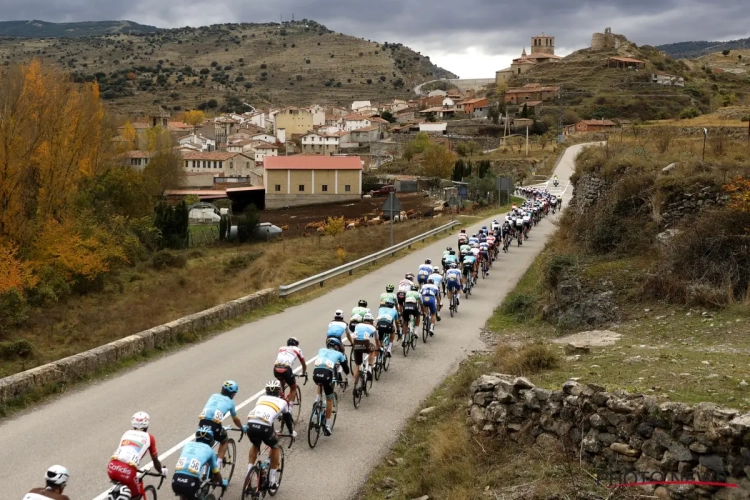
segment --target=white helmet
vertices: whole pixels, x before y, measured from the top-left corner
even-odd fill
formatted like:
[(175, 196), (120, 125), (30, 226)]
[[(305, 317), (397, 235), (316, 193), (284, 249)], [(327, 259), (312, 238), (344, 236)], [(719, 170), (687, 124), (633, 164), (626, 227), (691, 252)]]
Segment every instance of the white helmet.
[(45, 478), (47, 484), (49, 485), (62, 486), (66, 485), (70, 477), (68, 470), (64, 467), (60, 465), (53, 465), (46, 471)]
[(372, 314), (368, 312), (364, 315), (363, 320), (365, 322), (373, 322), (374, 320), (374, 318)]
[(106, 500), (132, 500), (132, 494), (130, 489), (127, 485), (117, 484), (109, 490), (107, 495)]
[(150, 418), (148, 414), (141, 411), (133, 415), (131, 422), (133, 429), (139, 429), (143, 430), (148, 428), (150, 423)]
[(281, 390), (281, 384), (278, 379), (273, 379), (266, 383), (265, 390), (266, 394), (268, 395), (275, 394), (279, 394)]

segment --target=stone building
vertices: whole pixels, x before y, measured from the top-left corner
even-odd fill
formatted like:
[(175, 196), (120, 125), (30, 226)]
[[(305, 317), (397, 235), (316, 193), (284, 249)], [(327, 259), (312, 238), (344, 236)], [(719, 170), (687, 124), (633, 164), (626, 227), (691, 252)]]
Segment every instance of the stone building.
[(595, 33), (592, 35), (591, 50), (616, 50), (620, 48), (624, 42), (627, 42), (627, 38), (623, 35), (617, 34), (613, 34), (610, 27), (606, 27), (604, 33)]
[(527, 54), (525, 46), (520, 57), (513, 60), (510, 67), (496, 72), (496, 84), (500, 84), (508, 81), (514, 76), (524, 74), (539, 64), (549, 62), (557, 62), (561, 57), (554, 54), (555, 37), (543, 34), (531, 38), (531, 53)]

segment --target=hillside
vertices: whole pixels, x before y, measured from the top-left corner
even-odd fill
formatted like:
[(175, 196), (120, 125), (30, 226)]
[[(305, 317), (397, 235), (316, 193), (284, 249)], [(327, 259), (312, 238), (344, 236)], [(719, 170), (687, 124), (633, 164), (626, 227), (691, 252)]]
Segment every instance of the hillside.
[(98, 36), (121, 33), (153, 33), (160, 29), (153, 26), (144, 25), (127, 20), (65, 23), (54, 23), (37, 20), (22, 20), (18, 21), (0, 21), (0, 37), (41, 38), (47, 37), (64, 38), (70, 38), (92, 36)]
[[(701, 113), (707, 113), (725, 105), (741, 103), (750, 97), (750, 80), (746, 73), (714, 73), (711, 69), (703, 70), (703, 65), (677, 60), (663, 54), (654, 47), (627, 43), (617, 50), (607, 51), (579, 50), (555, 63), (542, 64), (525, 74), (516, 77), (511, 86), (534, 82), (550, 85), (563, 85), (563, 106), (572, 108), (583, 119), (601, 118), (639, 120), (652, 120), (678, 117), (684, 109), (693, 108)], [(607, 67), (607, 59), (613, 56), (630, 57), (645, 61), (645, 70), (625, 70)], [(650, 75), (655, 72), (663, 72), (685, 78), (685, 87), (651, 84)], [(544, 112), (558, 116), (556, 103), (545, 108)]]
[(680, 42), (656, 46), (657, 49), (665, 52), (675, 59), (693, 59), (705, 55), (710, 52), (722, 52), (723, 50), (744, 49), (750, 49), (750, 38), (728, 41), (694, 41)]
[(39, 39), (0, 39), (0, 58), (14, 62), (26, 61), (34, 57), (64, 67), (79, 81), (98, 80), (103, 97), (113, 111), (130, 114), (144, 112), (159, 104), (171, 110), (190, 109), (215, 99), (220, 107), (229, 99), (232, 108), (245, 102), (256, 105), (350, 104), (352, 100), (407, 98), (414, 85), (435, 78), (456, 78), (453, 74), (432, 64), (429, 59), (400, 44), (373, 42), (331, 31), (314, 21), (303, 20), (295, 22), (260, 24), (229, 24), (161, 30), (147, 34), (114, 34), (77, 38)]

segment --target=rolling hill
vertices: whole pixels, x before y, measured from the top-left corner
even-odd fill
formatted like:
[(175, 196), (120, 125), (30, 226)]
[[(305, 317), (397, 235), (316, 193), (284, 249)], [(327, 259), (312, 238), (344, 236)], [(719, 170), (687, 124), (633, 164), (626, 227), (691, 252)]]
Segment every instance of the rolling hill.
[(98, 36), (121, 33), (152, 33), (160, 30), (158, 28), (125, 20), (121, 21), (108, 21), (61, 23), (54, 23), (37, 20), (24, 20), (22, 21), (0, 21), (0, 37), (39, 38), (49, 37), (62, 38), (70, 38), (92, 36)]
[(712, 52), (722, 52), (723, 50), (744, 49), (750, 49), (750, 38), (728, 41), (691, 41), (668, 44), (657, 46), (656, 48), (665, 52), (675, 59), (692, 59), (700, 57)]
[(59, 38), (0, 38), (0, 59), (10, 62), (22, 62), (35, 58), (62, 67), (78, 81), (98, 81), (103, 97), (115, 112), (134, 114), (150, 111), (155, 104), (170, 110), (191, 109), (200, 105), (239, 109), (244, 102), (257, 106), (268, 105), (349, 104), (354, 100), (408, 98), (414, 85), (436, 78), (456, 78), (454, 74), (431, 63), (429, 57), (417, 53), (399, 43), (380, 43), (334, 32), (314, 21), (304, 20), (295, 22), (256, 24), (225, 24), (193, 28), (163, 29), (148, 33), (112, 33), (94, 36)]

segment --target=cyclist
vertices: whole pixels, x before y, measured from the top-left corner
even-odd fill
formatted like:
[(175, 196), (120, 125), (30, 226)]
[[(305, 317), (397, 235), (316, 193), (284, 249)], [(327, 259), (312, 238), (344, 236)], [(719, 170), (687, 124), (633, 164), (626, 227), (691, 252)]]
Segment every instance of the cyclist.
[(471, 246), (467, 243), (458, 248), (461, 256), (460, 258), (460, 262), (463, 262), (463, 257), (465, 253), (469, 253), (471, 249)]
[(479, 242), (478, 236), (477, 233), (473, 233), (471, 237), (469, 239), (468, 243), (470, 246), (474, 244), (478, 244)]
[(417, 277), (417, 280), (420, 285), (426, 284), (428, 276), (432, 273), (431, 259), (425, 259), (424, 264), (419, 266)]
[(323, 403), (325, 410), (325, 419), (324, 434), (330, 436), (332, 432), (330, 425), (332, 414), (333, 405), (330, 401), (332, 397), (334, 390), (332, 382), (336, 371), (340, 368), (346, 375), (350, 374), (347, 359), (339, 350), (337, 345), (341, 342), (334, 338), (329, 338), (326, 343), (326, 347), (319, 349), (313, 372), (313, 380), (318, 387), (318, 396), (321, 397), (321, 388), (325, 395), (325, 399)]
[(422, 302), (423, 313), (425, 316), (429, 313), (432, 318), (430, 325), (430, 336), (434, 336), (434, 332), (436, 317), (439, 322), (440, 318), (438, 311), (440, 304), (439, 290), (435, 284), (433, 279), (430, 278), (425, 285), (423, 285), (420, 291)]
[(468, 290), (468, 279), (473, 276), (474, 269), (476, 265), (476, 257), (470, 252), (464, 253), (463, 266), (463, 283), (464, 291)]
[(265, 390), (266, 394), (258, 399), (255, 407), (248, 415), (247, 435), (252, 445), (249, 452), (248, 472), (255, 464), (261, 444), (265, 444), (271, 448), (270, 455), (271, 468), (269, 476), (270, 490), (278, 490), (277, 478), (280, 458), (278, 438), (273, 427), (274, 421), (281, 415), (284, 423), (289, 430), (292, 437), (296, 438), (297, 434), (293, 427), (293, 419), (288, 404), (282, 397), (281, 383), (277, 380), (271, 380), (266, 385)]
[(388, 284), (386, 287), (386, 291), (380, 295), (380, 300), (379, 305), (381, 306), (385, 304), (386, 302), (391, 301), (395, 304), (397, 299), (394, 292), (395, 288), (393, 284)]
[(559, 184), (559, 180), (557, 175), (554, 175), (553, 178), (553, 183), (556, 188)]
[[(419, 292), (419, 285), (413, 284), (409, 292), (407, 292), (403, 309), (403, 318), (405, 333), (411, 317), (415, 317), (415, 327), (418, 331), (420, 325), (421, 313), (420, 314), (421, 296)], [(404, 345), (408, 340), (405, 335), (403, 343)]]
[(456, 304), (459, 304), (460, 295), (461, 287), (461, 273), (458, 269), (458, 266), (456, 262), (451, 262), (450, 267), (446, 274), (445, 278), (448, 298), (450, 302), (453, 293), (457, 293), (456, 300)]
[(220, 473), (218, 462), (212, 448), (214, 436), (210, 426), (199, 427), (195, 434), (195, 441), (187, 443), (183, 448), (180, 456), (175, 466), (175, 473), (172, 480), (172, 491), (182, 500), (195, 499), (201, 486), (201, 472), (206, 465), (214, 485), (226, 485)]
[[(481, 260), (487, 263), (487, 267), (489, 268), (491, 262), (490, 259), (489, 249), (489, 245), (486, 240), (484, 242), (480, 242), (479, 246), (480, 256)], [(489, 270), (486, 274), (489, 275)]]
[(466, 229), (461, 229), (458, 238), (458, 244), (459, 248), (462, 244), (468, 243), (468, 236), (466, 233)]
[(349, 330), (353, 333), (355, 329), (356, 324), (361, 323), (365, 314), (370, 313), (370, 310), (367, 306), (369, 305), (365, 299), (360, 299), (358, 302), (358, 306), (352, 309), (351, 317), (349, 325)]
[(282, 397), (283, 395), (283, 385), (286, 384), (289, 388), (288, 402), (291, 407), (296, 403), (296, 378), (293, 370), (295, 362), (299, 360), (303, 371), (301, 375), (307, 378), (307, 366), (302, 352), (299, 346), (299, 341), (294, 337), (290, 337), (287, 341), (286, 346), (280, 346), (274, 367), (274, 377), (282, 383)]
[(348, 329), (348, 325), (343, 316), (343, 311), (337, 309), (334, 314), (334, 319), (328, 324), (327, 339), (334, 338), (340, 340), (336, 345), (340, 352), (345, 353), (343, 345), (343, 338), (345, 334), (351, 346), (352, 342), (352, 338)]
[(371, 379), (371, 371), (375, 361), (376, 352), (380, 350), (381, 347), (374, 323), (374, 318), (372, 314), (368, 312), (364, 317), (362, 323), (358, 324), (355, 330), (354, 347), (354, 359), (355, 365), (352, 367), (353, 375), (356, 379), (359, 367), (363, 362), (363, 355), (368, 352), (369, 361), (367, 377)]
[(444, 252), (443, 253), (441, 261), (442, 267), (444, 271), (448, 269), (448, 263), (446, 259), (452, 250), (452, 247), (448, 246)]
[(220, 443), (217, 455), (218, 464), (221, 468), (228, 444), (228, 435), (222, 424), (223, 419), (229, 414), (232, 418), (234, 424), (239, 428), (245, 429), (242, 425), (241, 421), (237, 416), (236, 408), (233, 399), (238, 391), (238, 384), (231, 380), (223, 382), (220, 393), (214, 394), (209, 398), (199, 416), (199, 428), (206, 426), (212, 430), (213, 438)]
[(407, 273), (404, 279), (400, 281), (398, 286), (397, 301), (397, 305), (400, 313), (403, 315), (403, 308), (405, 299), (407, 292), (411, 290), (411, 288), (414, 283), (414, 277), (412, 273)]
[(62, 494), (70, 477), (68, 470), (64, 467), (60, 465), (53, 465), (45, 472), (45, 480), (46, 486), (43, 488), (34, 488), (27, 493), (22, 500), (69, 500), (69, 496)]
[(145, 493), (144, 487), (138, 476), (138, 468), (146, 453), (150, 454), (155, 469), (165, 477), (169, 474), (167, 468), (163, 466), (159, 460), (155, 439), (148, 431), (150, 423), (150, 416), (144, 412), (136, 412), (131, 419), (132, 429), (127, 431), (122, 435), (120, 443), (112, 456), (108, 465), (108, 476), (111, 481), (119, 483), (110, 490), (110, 494), (117, 498), (114, 494), (117, 489), (122, 497), (127, 494), (133, 497), (139, 495), (143, 497)]
[(384, 343), (385, 336), (390, 335), (389, 343), (386, 354), (389, 358), (391, 355), (391, 348), (394, 341), (395, 335), (398, 330), (398, 318), (399, 316), (394, 301), (388, 301), (379, 308), (378, 313), (376, 326), (377, 328), (379, 341), (381, 345)]
[[(442, 271), (438, 266), (433, 267), (433, 273), (428, 278), (433, 280), (435, 285), (439, 289), (437, 290), (442, 290), (443, 294), (445, 293), (445, 286)], [(438, 296), (438, 300), (440, 300), (441, 295), (439, 292)]]
[(493, 219), (491, 226), (492, 231), (495, 232), (499, 229), (500, 225), (500, 224), (497, 219)]
[(451, 250), (448, 256), (444, 257), (447, 263), (449, 268), (450, 268), (450, 263), (452, 262), (459, 263), (459, 259), (457, 255), (455, 250)]

